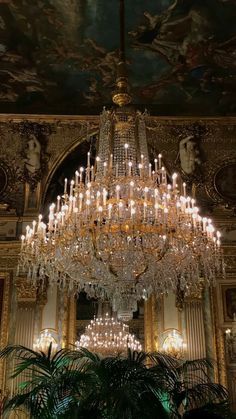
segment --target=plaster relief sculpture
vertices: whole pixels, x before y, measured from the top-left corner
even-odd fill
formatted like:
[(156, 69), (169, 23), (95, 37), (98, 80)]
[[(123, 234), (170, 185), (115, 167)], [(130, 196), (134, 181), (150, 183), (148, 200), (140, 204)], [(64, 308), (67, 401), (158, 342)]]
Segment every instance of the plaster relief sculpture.
[(194, 136), (190, 135), (180, 140), (179, 147), (179, 154), (181, 166), (182, 170), (188, 175), (190, 175), (194, 173), (197, 167), (197, 166), (201, 164), (201, 160), (199, 156), (199, 150), (195, 141), (194, 140)]
[(27, 172), (32, 175), (40, 169), (41, 165), (41, 145), (37, 139), (36, 139), (35, 135), (31, 134), (30, 138), (27, 143), (25, 154), (26, 154), (25, 165)]

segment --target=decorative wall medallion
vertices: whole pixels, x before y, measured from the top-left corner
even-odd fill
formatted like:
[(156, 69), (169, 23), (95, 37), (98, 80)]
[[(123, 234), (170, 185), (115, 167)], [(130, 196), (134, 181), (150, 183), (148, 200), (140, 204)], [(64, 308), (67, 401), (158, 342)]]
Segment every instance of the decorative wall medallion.
[(216, 172), (214, 180), (216, 190), (220, 196), (227, 201), (232, 202), (236, 204), (236, 162), (232, 162), (222, 167)]
[(227, 207), (236, 207), (236, 155), (225, 155), (222, 152), (221, 159), (213, 163), (208, 169), (205, 183), (206, 191), (209, 197), (213, 200), (215, 204), (221, 204)]

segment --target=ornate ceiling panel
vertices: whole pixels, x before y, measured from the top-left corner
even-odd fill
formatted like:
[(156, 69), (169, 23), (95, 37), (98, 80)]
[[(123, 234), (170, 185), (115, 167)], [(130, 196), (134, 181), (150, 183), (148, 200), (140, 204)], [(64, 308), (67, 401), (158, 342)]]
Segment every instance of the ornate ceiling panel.
[[(118, 41), (118, 0), (42, 0), (13, 0), (0, 2), (0, 112), (13, 113), (90, 114), (100, 112), (102, 104), (110, 104), (110, 93), (114, 83)], [(129, 69), (133, 90), (134, 102), (142, 107), (147, 105), (153, 114), (198, 114), (231, 114), (235, 113), (235, 104), (236, 54), (235, 49), (236, 37), (234, 32), (236, 4), (234, 0), (147, 0), (126, 1), (127, 22), (126, 26)]]

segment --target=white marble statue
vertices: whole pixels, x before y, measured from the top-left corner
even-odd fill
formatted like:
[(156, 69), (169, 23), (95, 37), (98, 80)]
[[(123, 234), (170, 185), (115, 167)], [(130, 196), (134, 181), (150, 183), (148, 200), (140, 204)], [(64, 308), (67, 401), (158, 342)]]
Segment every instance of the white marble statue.
[(27, 143), (26, 152), (25, 166), (27, 170), (30, 174), (33, 174), (40, 169), (41, 163), (40, 164), (41, 149), (41, 145), (34, 135), (31, 135)]
[(201, 161), (199, 157), (199, 151), (192, 135), (182, 139), (179, 144), (179, 151), (181, 167), (183, 171), (187, 174), (191, 174), (195, 171), (197, 164), (198, 166), (201, 162)]

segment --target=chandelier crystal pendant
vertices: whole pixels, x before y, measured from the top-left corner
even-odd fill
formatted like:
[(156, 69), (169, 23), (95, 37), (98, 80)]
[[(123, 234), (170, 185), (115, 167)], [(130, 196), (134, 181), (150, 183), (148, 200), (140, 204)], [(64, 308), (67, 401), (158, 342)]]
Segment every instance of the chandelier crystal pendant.
[[(128, 106), (130, 98), (127, 78), (125, 72), (124, 50), (118, 67), (117, 88), (113, 95), (113, 101), (121, 107), (108, 111), (104, 109), (101, 115), (98, 154), (93, 165), (89, 152), (87, 158), (87, 168), (79, 167), (70, 183), (65, 179), (64, 195), (57, 197), (57, 202), (50, 206), (48, 225), (42, 221), (42, 216), (26, 229), (26, 235), (22, 237), (22, 242), (19, 266), (34, 284), (48, 276), (50, 284), (56, 284), (70, 292), (85, 291), (88, 296), (110, 301), (114, 311), (131, 315), (137, 308), (137, 301), (148, 298), (152, 294), (158, 295), (171, 291), (182, 290), (186, 293), (196, 290), (203, 278), (209, 283), (213, 282), (217, 274), (222, 273), (223, 266), (220, 245), (220, 233), (216, 232), (210, 219), (200, 216), (194, 199), (186, 195), (186, 184), (180, 184), (175, 173), (169, 179), (160, 154), (152, 162), (149, 160), (146, 133), (146, 113), (141, 113)], [(123, 1), (121, 1), (121, 11), (123, 16)], [(121, 45), (124, 43), (122, 36)]]
[(116, 320), (115, 318), (110, 318), (107, 313), (104, 317), (94, 318), (86, 328), (85, 333), (81, 335), (80, 340), (75, 342), (75, 345), (78, 350), (85, 348), (92, 352), (98, 353), (103, 356), (116, 355), (127, 355), (128, 349), (135, 351), (141, 351), (142, 347), (140, 343), (129, 331), (129, 326)]

